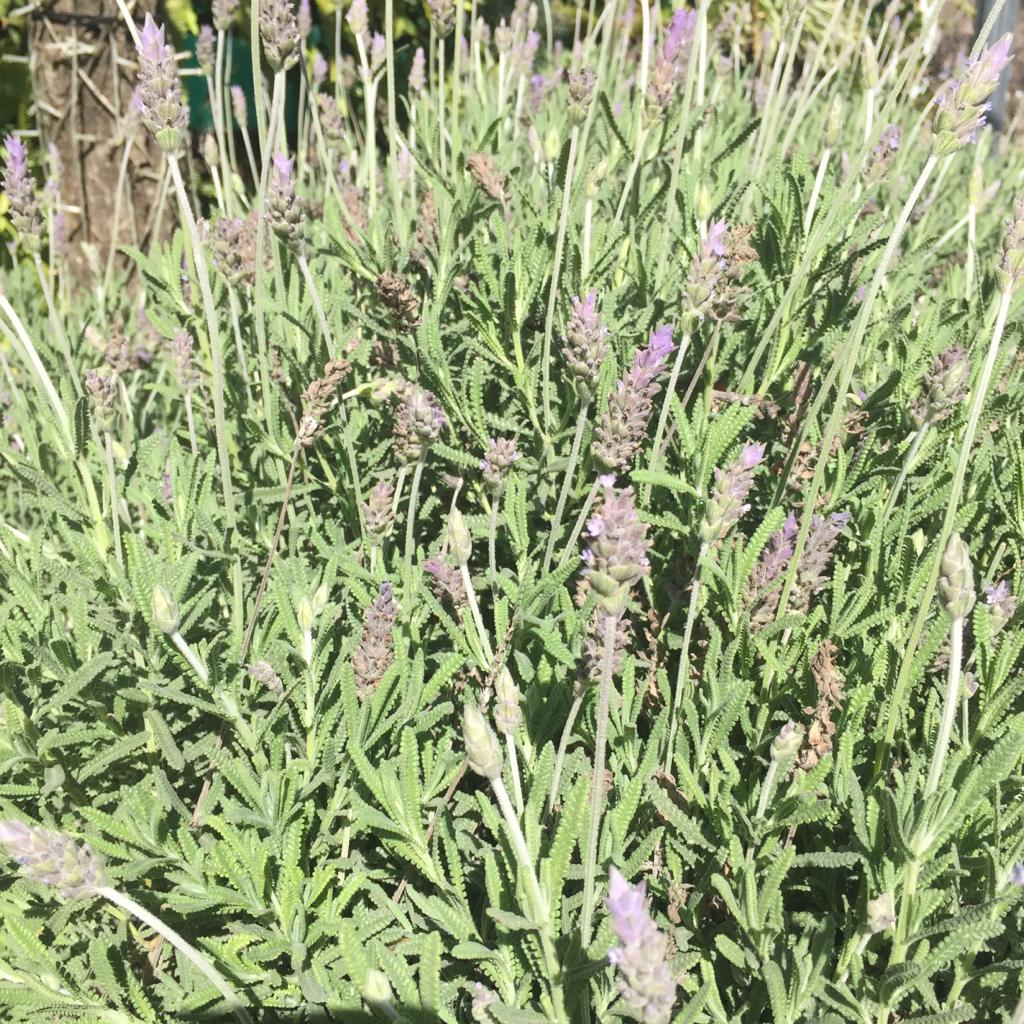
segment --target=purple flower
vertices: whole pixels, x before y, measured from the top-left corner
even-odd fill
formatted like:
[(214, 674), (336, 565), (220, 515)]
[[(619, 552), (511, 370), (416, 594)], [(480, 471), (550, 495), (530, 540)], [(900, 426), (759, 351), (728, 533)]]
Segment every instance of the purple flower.
[(583, 556), (585, 564), (584, 572), (602, 610), (609, 615), (617, 616), (621, 614), (629, 599), (631, 587), (649, 573), (647, 526), (637, 515), (632, 488), (616, 491), (612, 485), (604, 486), (604, 499), (602, 507), (589, 521), (587, 534), (590, 543)]
[(295, 193), (295, 185), (293, 177), (294, 159), (282, 154), (274, 154), (273, 159), (273, 173), (267, 193), (265, 210), (269, 226), (285, 244), (294, 247), (300, 243), (302, 234), (302, 210)]
[(318, 49), (314, 52), (312, 60), (312, 77), (314, 86), (319, 87), (327, 77), (329, 70), (329, 66), (326, 60)]
[(415, 51), (408, 79), (409, 86), (412, 91), (417, 94), (422, 92), (426, 86), (425, 53), (423, 47), (418, 47)]
[(29, 169), (26, 147), (20, 139), (13, 135), (8, 135), (4, 141), (7, 153), (3, 181), (3, 188), (9, 203), (11, 220), (23, 245), (32, 252), (38, 251), (42, 238), (42, 221), (35, 180)]
[(300, 0), (298, 9), (297, 20), (297, 25), (300, 36), (304, 41), (308, 38), (312, 30), (312, 15), (309, 0)]
[(370, 63), (371, 73), (376, 74), (384, 64), (386, 59), (386, 40), (383, 34), (378, 32), (374, 32), (371, 39), (370, 56)]
[(354, 36), (365, 46), (368, 40), (368, 8), (366, 0), (353, 0), (346, 16), (346, 21)]
[(237, 85), (232, 85), (230, 91), (233, 114), (236, 122), (241, 128), (247, 128), (248, 124), (248, 115), (246, 95), (243, 89)]
[(599, 467), (607, 471), (628, 470), (636, 453), (643, 441), (653, 401), (659, 390), (657, 382), (665, 368), (666, 361), (674, 348), (671, 325), (664, 325), (651, 332), (647, 346), (635, 354), (632, 366), (619, 381), (609, 398), (609, 404), (596, 429), (592, 452)]
[(597, 294), (592, 290), (583, 300), (577, 296), (572, 299), (573, 312), (567, 323), (563, 340), (563, 355), (576, 392), (580, 398), (589, 401), (593, 398), (599, 381), (602, 365), (608, 354), (608, 330), (601, 321), (597, 312)]
[(488, 443), (487, 449), (484, 457), (479, 464), (482, 471), (485, 483), (492, 494), (499, 495), (504, 491), (507, 481), (507, 476), (512, 467), (520, 458), (515, 439), (491, 438)]
[(753, 484), (753, 472), (764, 458), (765, 445), (747, 442), (738, 457), (726, 470), (715, 467), (715, 488), (707, 503), (700, 527), (700, 535), (703, 545), (716, 544), (723, 540), (733, 526), (750, 506), (744, 502)]
[(287, 71), (298, 62), (301, 45), (300, 32), (290, 0), (263, 0), (259, 12), (259, 26), (265, 54), (268, 62), (274, 71)]
[(676, 983), (670, 970), (668, 938), (654, 923), (646, 906), (644, 884), (630, 885), (615, 867), (610, 870), (607, 903), (612, 926), (621, 944), (610, 951), (609, 959), (619, 970), (619, 988), (625, 1000), (644, 1024), (668, 1024), (676, 996)]
[(1024, 885), (1024, 863), (1018, 863), (1011, 868), (1008, 879), (1011, 884), (1018, 885)]
[(183, 97), (172, 48), (165, 43), (165, 28), (156, 24), (151, 15), (147, 13), (144, 26), (139, 36), (138, 51), (139, 64), (138, 97), (141, 116), (146, 126), (153, 134), (159, 147), (170, 154), (176, 152), (180, 145), (183, 132), (188, 122), (188, 112)]
[(680, 9), (674, 13), (660, 51), (654, 57), (647, 87), (646, 100), (647, 115), (651, 121), (661, 120), (665, 115), (686, 76), (696, 25), (696, 10)]
[(205, 76), (212, 77), (214, 73), (214, 67), (216, 55), (216, 42), (212, 25), (202, 25), (197, 38), (195, 53), (198, 65)]
[(1000, 75), (1009, 62), (1012, 35), (1007, 33), (976, 60), (966, 62), (962, 76), (959, 80), (948, 83), (936, 97), (935, 102), (938, 109), (933, 126), (933, 149), (938, 154), (946, 154), (974, 141), (978, 130), (986, 124), (987, 102), (998, 83)]
[(728, 228), (725, 219), (720, 219), (710, 225), (706, 235), (701, 244), (702, 256), (707, 257), (725, 257), (725, 244)]
[(991, 623), (992, 633), (998, 633), (1015, 614), (1017, 604), (1016, 599), (1009, 584), (1005, 579), (996, 584), (985, 584), (984, 589), (986, 599), (991, 615)]

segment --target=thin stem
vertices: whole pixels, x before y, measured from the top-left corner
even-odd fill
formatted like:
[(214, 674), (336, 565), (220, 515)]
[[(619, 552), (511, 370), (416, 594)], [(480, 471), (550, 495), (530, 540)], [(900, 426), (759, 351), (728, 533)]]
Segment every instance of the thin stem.
[(676, 681), (674, 689), (665, 765), (666, 771), (670, 770), (674, 753), (675, 740), (682, 700), (682, 695), (689, 678), (689, 656), (691, 640), (698, 608), (702, 567), (708, 550), (706, 544), (702, 544), (697, 560), (691, 590)]
[(950, 626), (950, 648), (946, 690), (944, 699), (942, 715), (924, 795), (926, 799), (937, 792), (947, 756), (949, 744), (960, 696), (964, 620), (959, 617), (952, 620)]
[[(660, 467), (664, 438), (672, 400), (675, 392), (683, 361), (689, 348), (691, 338), (690, 333), (687, 329), (680, 341), (668, 383), (663, 396), (652, 447), (652, 452), (649, 466), (652, 471), (657, 471)], [(646, 505), (652, 485), (646, 483), (641, 498), (641, 505)]]
[(104, 274), (102, 289), (103, 297), (107, 295), (112, 274), (114, 258), (117, 250), (117, 241), (119, 233), (123, 191), (133, 144), (133, 139), (129, 139), (124, 145), (114, 195), (114, 207), (111, 226), (110, 240)]
[(934, 552), (932, 569), (925, 588), (918, 602), (918, 612), (905, 645), (903, 658), (890, 701), (885, 737), (876, 752), (876, 771), (880, 769), (886, 755), (891, 748), (918, 646), (938, 580), (941, 557), (952, 530), (962, 492), (974, 438), (987, 395), (1013, 295), (1012, 287), (1006, 286), (1002, 292), (991, 339), (982, 372), (974, 389), (968, 420), (962, 441), (942, 527)]
[[(493, 661), (494, 656), (482, 617), (467, 563), (462, 563), (459, 568), (471, 613), (481, 645), (488, 667)], [(414, 487), (416, 482), (414, 477)]]
[(274, 534), (258, 587), (248, 625), (245, 632), (241, 649), (240, 662), (244, 664), (248, 653), (258, 616), (260, 606), (267, 584), (282, 532), (292, 489), (299, 455), (300, 446), (296, 443), (293, 448), (285, 489)]
[(775, 787), (775, 782), (778, 769), (778, 761), (773, 757), (770, 762), (761, 789), (758, 803), (755, 815), (755, 819), (759, 819), (763, 818), (766, 811), (769, 800)]
[(809, 233), (823, 185), (829, 162), (831, 151), (826, 145), (822, 152), (807, 209), (804, 218), (803, 227), (805, 236)]
[(598, 493), (599, 481), (595, 480), (574, 525), (573, 529), (558, 561), (557, 568), (561, 568), (566, 562), (574, 548)]
[(445, 94), (444, 90), (445, 78), (445, 40), (442, 35), (438, 40), (437, 71), (437, 96), (439, 163), (441, 179), (445, 178), (446, 172), (445, 131)]
[(894, 508), (906, 478), (911, 469), (923, 442), (930, 422), (925, 418), (916, 432), (910, 447), (907, 452), (896, 480), (893, 485), (882, 518), (888, 518)]
[(571, 131), (569, 150), (558, 227), (545, 324), (542, 354), (542, 399), (545, 434), (550, 432), (551, 413), (550, 388), (550, 351), (553, 327), (554, 314), (570, 206), (571, 193), (579, 136), (579, 126), (574, 124)]
[(499, 776), (491, 781), (491, 785), (506, 823), (519, 865), (527, 884), (528, 910), (537, 925), (547, 970), (555, 1019), (560, 1024), (567, 1022), (561, 983), (561, 968), (551, 935), (550, 907), (537, 878), (530, 853), (503, 780)]
[(184, 396), (184, 401), (191, 453), (195, 456), (198, 452), (198, 446), (195, 428), (191, 393), (187, 392)]
[(587, 420), (590, 402), (585, 397), (581, 403), (569, 457), (558, 499), (542, 567), (541, 574), (542, 579), (547, 573), (560, 529), (568, 497), (572, 491), (576, 468)]
[(170, 638), (179, 651), (189, 664), (200, 680), (205, 684), (209, 681), (208, 671), (206, 666), (178, 630), (170, 634)]
[(489, 520), (488, 539), (488, 563), (490, 584), (492, 589), (496, 594), (497, 586), (496, 540), (501, 495), (495, 495), (492, 500)]
[(588, 948), (592, 937), (592, 922), (596, 898), (596, 872), (604, 787), (605, 760), (610, 703), (613, 676), (615, 643), (618, 619), (617, 614), (605, 614), (603, 646), (595, 738), (594, 758), (590, 797), (590, 812), (586, 845), (584, 849), (584, 880), (580, 930), (583, 950)]
[(510, 774), (512, 779), (517, 815), (522, 816), (524, 809), (524, 802), (518, 762), (518, 758), (514, 735), (510, 732), (505, 736), (509, 762)]
[[(397, 225), (403, 244), (406, 231), (406, 223), (401, 211), (402, 194), (399, 187), (397, 159), (398, 149), (398, 132), (397, 127), (394, 40), (394, 0), (385, 0), (386, 79), (387, 94), (388, 168), (393, 210), (391, 222)], [(333, 173), (328, 166), (327, 173)]]
[(586, 691), (582, 690), (579, 694), (575, 695), (567, 718), (560, 739), (547, 801), (547, 814), (552, 814), (559, 787), (568, 745), (576, 719), (581, 708)]
[(82, 387), (72, 355), (69, 340), (61, 322), (47, 277), (47, 273), (40, 257), (37, 253), (34, 257), (34, 262), (47, 307), (52, 328), (60, 345), (71, 382), (78, 397), (82, 395)]
[(230, 985), (216, 969), (206, 956), (192, 945), (166, 923), (148, 911), (132, 898), (109, 886), (102, 886), (97, 893), (154, 930), (173, 946), (201, 972), (223, 997), (235, 1015), (242, 1024), (252, 1024), (251, 1017)]
[(106, 431), (104, 437), (104, 449), (107, 472), (109, 500), (113, 534), (115, 556), (118, 564), (124, 569), (124, 563), (121, 539), (121, 530), (113, 446), (113, 440), (110, 432)]
[(407, 516), (405, 546), (403, 580), (403, 593), (411, 597), (411, 586), (412, 564), (415, 553), (415, 534), (414, 530), (420, 484), (425, 461), (422, 455), (416, 462), (413, 474)]
[(174, 184), (182, 218), (185, 223), (192, 250), (192, 256), (203, 304), (210, 347), (213, 377), (213, 398), (216, 442), (219, 462), (226, 523), (229, 529), (235, 528), (236, 520), (230, 462), (227, 444), (227, 429), (225, 416), (223, 356), (218, 321), (205, 258), (190, 204), (185, 189), (177, 157), (169, 154), (168, 163)]
[[(837, 435), (846, 410), (845, 398), (857, 364), (861, 346), (883, 278), (901, 241), (911, 214), (937, 164), (937, 157), (931, 153), (922, 169), (899, 215), (895, 226), (876, 268), (862, 303), (850, 338), (836, 360), (836, 368), (840, 367), (836, 389), (837, 397), (823, 433), (816, 466), (809, 491), (804, 500), (804, 508), (814, 509), (822, 486), (833, 442)], [(796, 570), (803, 552), (812, 519), (811, 515), (804, 515), (802, 520), (790, 565), (781, 592), (777, 615), (780, 619), (786, 612), (788, 598), (794, 584)], [(819, 396), (824, 395), (824, 385)]]

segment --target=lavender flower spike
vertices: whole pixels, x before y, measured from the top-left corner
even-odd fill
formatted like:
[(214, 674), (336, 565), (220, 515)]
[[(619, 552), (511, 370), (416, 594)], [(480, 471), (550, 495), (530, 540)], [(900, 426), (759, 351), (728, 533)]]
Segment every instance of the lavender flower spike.
[(609, 352), (608, 330), (601, 321), (597, 311), (597, 294), (592, 290), (584, 299), (577, 296), (572, 299), (573, 312), (567, 323), (563, 340), (563, 355), (578, 396), (583, 400), (590, 401), (596, 392), (602, 365)]
[(35, 181), (28, 166), (27, 150), (23, 142), (14, 135), (8, 135), (3, 142), (6, 148), (5, 173), (3, 179), (3, 188), (8, 200), (11, 220), (23, 245), (32, 252), (37, 252), (41, 244), (42, 232), (42, 223)]
[(674, 349), (672, 325), (664, 325), (651, 332), (647, 347), (637, 352), (630, 370), (621, 378), (609, 399), (609, 405), (596, 429), (593, 453), (599, 467), (605, 471), (628, 470), (644, 438), (653, 400), (660, 389), (657, 381), (665, 369), (668, 358)]
[(708, 545), (720, 542), (749, 507), (745, 500), (753, 484), (753, 473), (763, 460), (766, 445), (747, 442), (738, 457), (726, 470), (715, 468), (715, 486), (713, 494), (707, 503), (700, 527), (700, 536), (703, 544)]
[(266, 213), (268, 224), (287, 246), (294, 248), (301, 242), (302, 232), (302, 211), (295, 193), (293, 174), (294, 159), (278, 153), (273, 158), (273, 172), (266, 200)]
[(701, 242), (699, 250), (690, 267), (684, 291), (686, 307), (691, 316), (702, 319), (709, 310), (721, 277), (728, 267), (728, 262), (726, 258), (728, 231), (728, 226), (724, 220), (718, 220), (711, 224)]
[(87, 844), (80, 844), (63, 834), (11, 819), (0, 821), (0, 847), (21, 865), (24, 874), (34, 880), (56, 888), (67, 898), (93, 897), (106, 884), (102, 864)]
[(604, 501), (602, 507), (587, 523), (587, 533), (590, 543), (583, 553), (584, 572), (602, 610), (610, 615), (619, 616), (628, 602), (632, 586), (649, 573), (647, 527), (637, 516), (632, 487), (616, 492), (612, 482), (604, 478)]
[(991, 617), (991, 630), (993, 634), (998, 633), (1015, 614), (1017, 605), (1016, 599), (1008, 582), (1004, 580), (996, 584), (985, 584), (984, 589), (986, 601)]
[(426, 86), (425, 53), (423, 47), (418, 47), (414, 54), (413, 60), (408, 79), (409, 88), (415, 94), (422, 93)]
[(616, 867), (611, 867), (607, 903), (612, 926), (621, 944), (610, 951), (609, 959), (619, 970), (619, 988), (625, 1000), (644, 1024), (668, 1024), (676, 997), (676, 984), (669, 965), (669, 939), (655, 924), (646, 905), (644, 883), (630, 885)]
[(496, 496), (502, 494), (506, 486), (508, 474), (513, 466), (521, 457), (515, 439), (490, 438), (484, 458), (479, 463), (485, 484), (490, 492)]
[(151, 15), (147, 14), (144, 26), (140, 34), (137, 52), (139, 64), (139, 73), (137, 95), (142, 120), (154, 136), (159, 147), (166, 153), (173, 154), (178, 150), (188, 119), (188, 110), (183, 97), (172, 47), (166, 44), (164, 27), (157, 25)]
[(986, 124), (986, 114), (989, 107), (988, 100), (997, 86), (1001, 73), (1009, 63), (1012, 34), (1007, 33), (985, 51), (977, 61), (968, 61), (962, 77), (946, 86), (936, 97), (937, 112), (933, 126), (933, 150), (938, 155), (950, 153), (974, 141), (978, 130)]
[(259, 9), (260, 32), (267, 61), (275, 72), (288, 70), (296, 64), (299, 58), (301, 39), (296, 17), (289, 0), (264, 0)]

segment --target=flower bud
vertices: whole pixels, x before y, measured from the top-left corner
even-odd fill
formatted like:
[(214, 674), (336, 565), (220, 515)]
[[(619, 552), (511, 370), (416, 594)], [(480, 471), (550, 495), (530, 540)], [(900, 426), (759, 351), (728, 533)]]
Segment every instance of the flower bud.
[(893, 927), (896, 921), (892, 896), (888, 892), (883, 894), (867, 903), (867, 922), (870, 932), (874, 934), (885, 931)]
[(367, 973), (363, 988), (363, 999), (372, 1006), (385, 1005), (390, 1003), (393, 998), (393, 992), (390, 984), (385, 974), (377, 969), (371, 969)]
[(710, 215), (712, 210), (712, 201), (710, 193), (705, 183), (701, 182), (697, 187), (694, 202), (694, 212), (698, 221), (706, 221)]
[(572, 121), (578, 124), (582, 123), (587, 117), (597, 79), (595, 74), (590, 68), (584, 67), (578, 72), (570, 71), (568, 77), (568, 91), (569, 95), (568, 108), (569, 115)]
[(296, 608), (296, 619), (301, 630), (305, 633), (311, 632), (316, 616), (316, 611), (311, 601), (307, 597), (303, 596), (299, 601)]
[(975, 602), (973, 571), (968, 547), (959, 535), (954, 533), (949, 539), (941, 560), (938, 584), (941, 604), (952, 621), (965, 619)]
[(472, 540), (470, 532), (463, 516), (456, 507), (450, 513), (447, 526), (447, 541), (449, 550), (456, 563), (460, 566), (466, 565), (471, 557), (472, 549)]
[(180, 623), (180, 611), (178, 603), (174, 600), (169, 591), (162, 584), (156, 584), (153, 589), (151, 600), (151, 610), (154, 623), (162, 632), (169, 634), (177, 633)]
[(840, 96), (836, 93), (830, 106), (826, 123), (825, 134), (825, 145), (831, 149), (835, 147), (839, 140), (842, 128), (843, 105)]
[(469, 765), (475, 772), (492, 781), (500, 777), (502, 766), (502, 754), (500, 744), (494, 732), (479, 709), (473, 703), (464, 706), (463, 731), (466, 755)]
[(1001, 285), (1014, 291), (1018, 289), (1024, 277), (1024, 198), (1017, 198), (1014, 203), (1012, 216), (1007, 219), (1002, 253), (997, 275)]
[(503, 735), (512, 735), (522, 722), (522, 711), (520, 705), (522, 696), (520, 691), (507, 668), (503, 667), (498, 674), (494, 684), (495, 704), (493, 713), (496, 726)]
[(790, 720), (782, 727), (771, 746), (771, 757), (773, 762), (780, 765), (788, 764), (798, 753), (803, 742), (804, 732), (803, 728)]
[(26, 877), (56, 888), (67, 898), (93, 897), (105, 883), (104, 867), (87, 843), (78, 843), (63, 834), (27, 824), (15, 819), (0, 821), (0, 847), (19, 863)]

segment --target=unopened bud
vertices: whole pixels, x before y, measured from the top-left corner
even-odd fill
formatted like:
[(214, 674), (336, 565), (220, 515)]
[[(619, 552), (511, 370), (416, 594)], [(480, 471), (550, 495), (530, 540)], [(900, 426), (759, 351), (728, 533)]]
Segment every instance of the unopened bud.
[(522, 711), (520, 705), (521, 693), (507, 668), (503, 667), (499, 672), (494, 684), (495, 702), (493, 714), (496, 726), (501, 733), (505, 735), (513, 734), (521, 724), (522, 718)]
[(883, 894), (867, 903), (867, 922), (869, 930), (874, 934), (885, 931), (893, 927), (896, 921), (894, 910), (893, 898), (888, 892)]
[(952, 621), (965, 619), (975, 602), (973, 571), (968, 547), (959, 535), (954, 533), (950, 538), (942, 557), (938, 585), (942, 606)]
[(385, 974), (377, 969), (372, 969), (367, 973), (363, 988), (363, 999), (372, 1006), (378, 1006), (388, 1004), (393, 1000), (393, 991)]
[(456, 508), (450, 512), (447, 527), (447, 541), (449, 550), (456, 563), (461, 566), (467, 564), (471, 556), (472, 550), (472, 539), (464, 518), (460, 511)]
[(311, 601), (306, 597), (302, 597), (297, 604), (296, 613), (297, 622), (301, 630), (305, 633), (311, 632), (316, 616), (316, 612)]
[(710, 217), (712, 209), (712, 201), (710, 193), (705, 183), (701, 182), (697, 187), (694, 202), (694, 210), (697, 221), (704, 222)]
[(162, 632), (169, 634), (177, 633), (180, 623), (180, 611), (179, 606), (170, 593), (162, 584), (156, 584), (153, 589), (151, 600), (151, 610), (154, 623)]
[(784, 725), (771, 745), (771, 759), (777, 764), (788, 764), (798, 753), (803, 741), (804, 729), (791, 720)]
[(825, 133), (825, 143), (830, 149), (835, 147), (838, 142), (841, 133), (842, 125), (843, 105), (841, 99), (837, 93), (833, 98), (827, 117)]
[(502, 766), (502, 754), (500, 744), (494, 732), (479, 709), (474, 704), (467, 704), (464, 709), (463, 729), (466, 757), (472, 770), (491, 781), (500, 778)]

